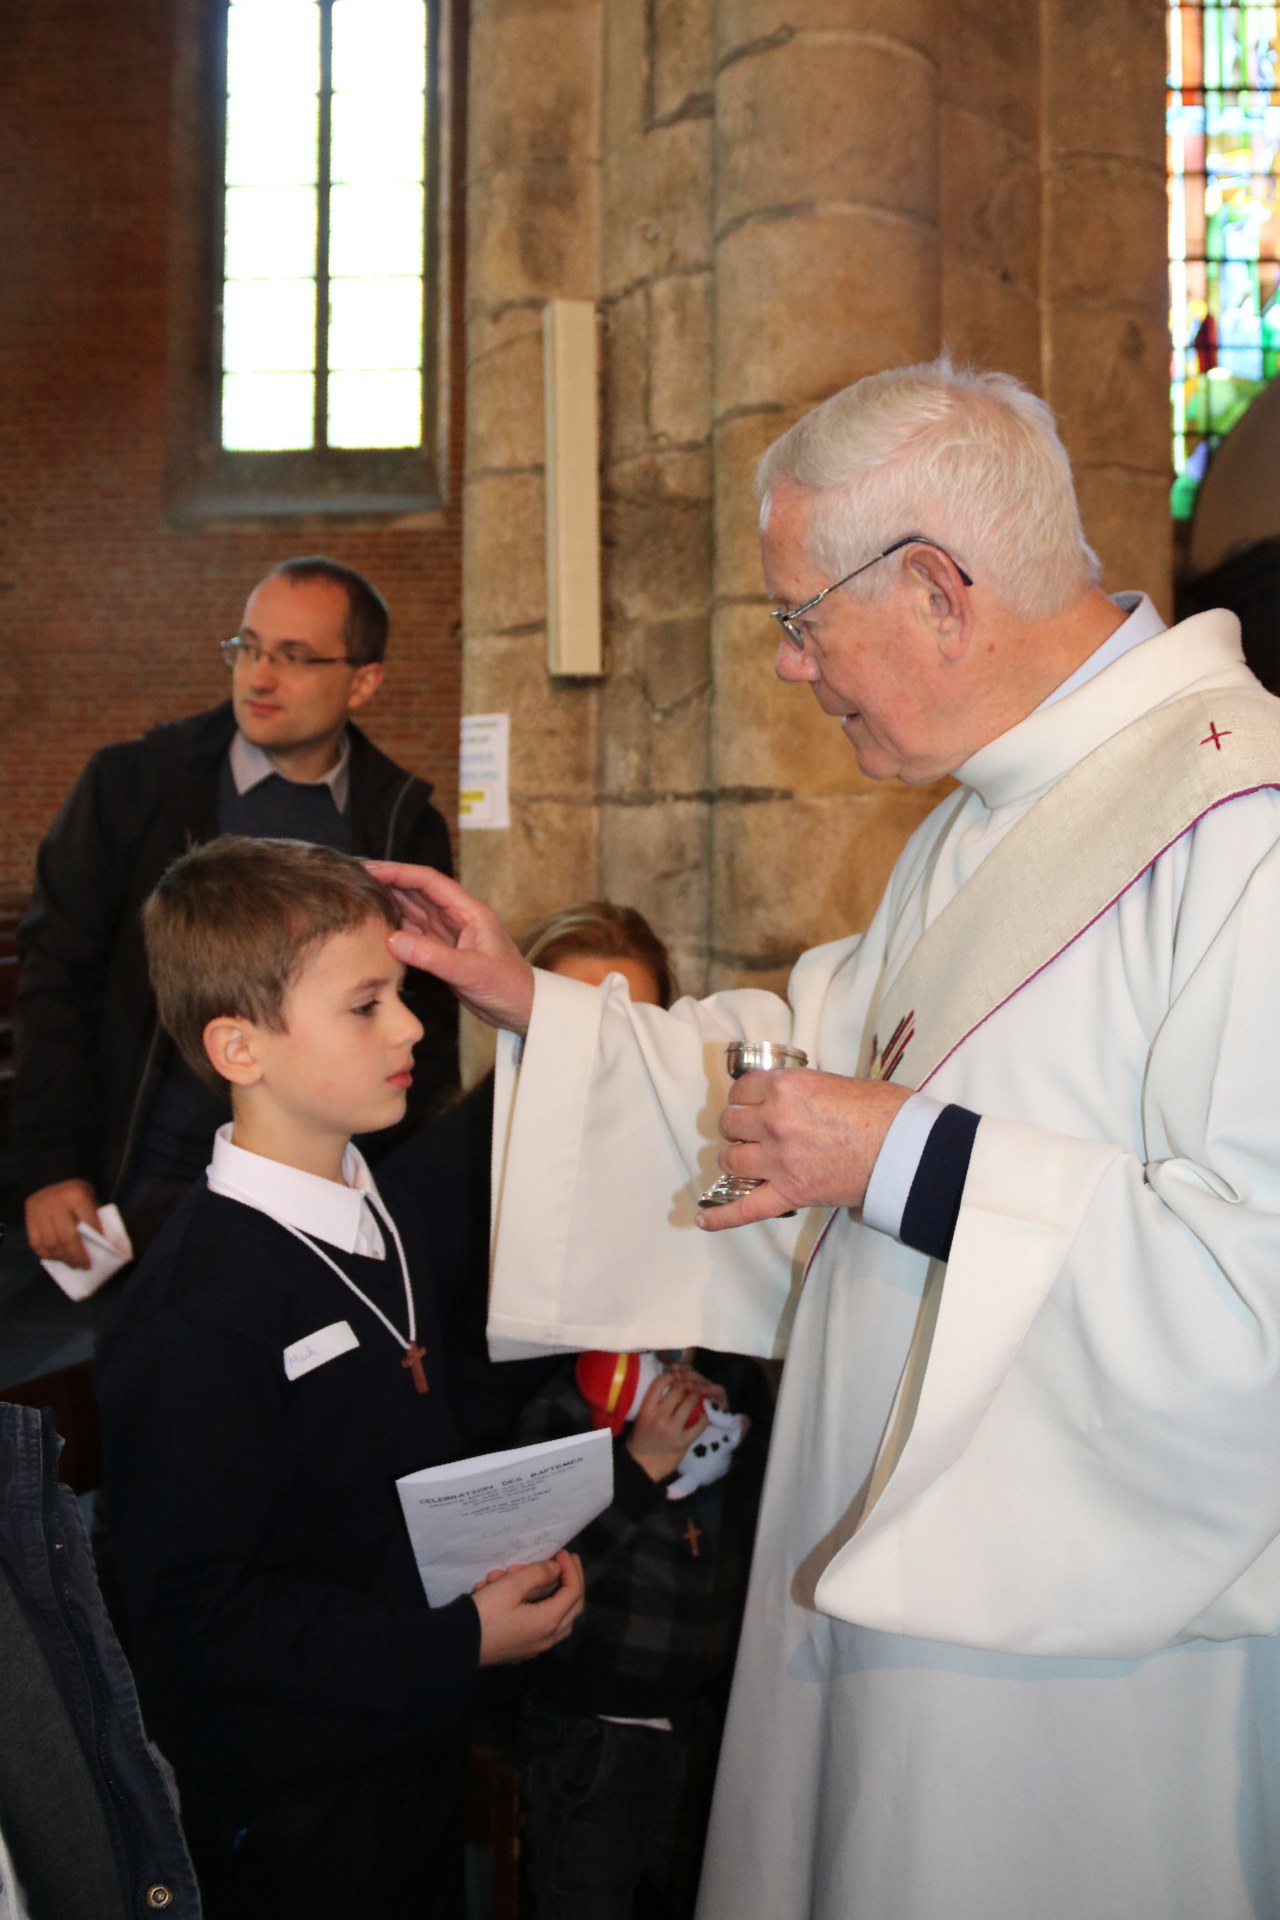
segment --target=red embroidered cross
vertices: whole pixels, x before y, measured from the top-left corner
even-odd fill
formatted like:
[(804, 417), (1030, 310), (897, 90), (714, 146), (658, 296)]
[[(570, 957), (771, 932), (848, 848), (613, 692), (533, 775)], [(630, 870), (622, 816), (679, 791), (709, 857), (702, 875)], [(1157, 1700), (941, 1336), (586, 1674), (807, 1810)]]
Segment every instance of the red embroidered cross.
[(1221, 752), (1221, 741), (1230, 735), (1232, 730), (1224, 730), (1220, 733), (1215, 724), (1211, 722), (1210, 733), (1198, 744), (1214, 744), (1217, 751)]

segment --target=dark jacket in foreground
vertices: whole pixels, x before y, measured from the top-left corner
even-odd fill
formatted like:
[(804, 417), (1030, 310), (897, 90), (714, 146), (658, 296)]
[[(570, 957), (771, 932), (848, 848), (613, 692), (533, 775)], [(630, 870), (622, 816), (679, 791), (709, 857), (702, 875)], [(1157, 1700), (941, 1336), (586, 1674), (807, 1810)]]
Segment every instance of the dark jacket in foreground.
[(180, 1920), (198, 1920), (200, 1900), (168, 1789), (144, 1736), (133, 1681), (105, 1613), (75, 1498), (57, 1479), (58, 1440), (50, 1412), (0, 1403), (0, 1825), (32, 1920), (124, 1920), (161, 1910)]
[[(218, 778), (236, 726), (229, 701), (214, 710), (155, 728), (141, 739), (105, 747), (92, 757), (40, 847), (34, 896), (18, 930), (21, 971), (15, 1011), (15, 1072), (10, 1120), (25, 1194), (71, 1177), (88, 1180), (101, 1200), (118, 1197), (139, 1140), (148, 1102), (168, 1061), (169, 1044), (156, 1023), (139, 918), (141, 906), (169, 864), (191, 846), (216, 836)], [(349, 808), (355, 854), (427, 864), (451, 873), (450, 843), (444, 819), (430, 803), (431, 785), (398, 767), (351, 724)], [(420, 1125), (457, 1081), (457, 1014), (452, 994), (425, 975), (413, 975), (406, 997), (427, 1029), (416, 1053), (408, 1123)]]
[[(401, 1756), (432, 1753), (460, 1738), (478, 1669), (479, 1617), (468, 1595), (437, 1611), (427, 1607), (393, 1482), (396, 1477), (463, 1453), (451, 1401), (444, 1316), (431, 1284), (425, 1229), (410, 1206), (391, 1197), (413, 1280), (430, 1391), (418, 1395), (393, 1337), (315, 1254), (270, 1217), (197, 1184), (140, 1264), (106, 1329), (94, 1375), (103, 1420), (104, 1472), (115, 1569), (126, 1601), (130, 1650), (149, 1730), (183, 1781), (214, 1791), (248, 1794), (349, 1778)], [(402, 1330), (406, 1309), (394, 1250), (381, 1261), (326, 1249)], [(282, 1350), (340, 1320), (348, 1323), (360, 1344), (293, 1380), (286, 1378)]]

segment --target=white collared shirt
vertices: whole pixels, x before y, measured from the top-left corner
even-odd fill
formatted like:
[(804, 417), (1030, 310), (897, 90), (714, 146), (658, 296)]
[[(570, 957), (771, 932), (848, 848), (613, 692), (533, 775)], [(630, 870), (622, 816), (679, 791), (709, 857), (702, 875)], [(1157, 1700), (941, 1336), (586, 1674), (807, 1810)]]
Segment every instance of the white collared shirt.
[[(864, 1222), (882, 1231), (898, 1237), (909, 1194), (934, 1125), (944, 1105), (928, 1093), (916, 1092), (899, 1108), (884, 1138), (869, 1179), (862, 1210)], [(1147, 594), (1125, 591), (1112, 596), (1114, 603), (1127, 615), (1124, 621), (1074, 672), (1041, 702), (1038, 712), (1077, 690), (1132, 648), (1166, 631), (1166, 624)]]
[[(233, 782), (238, 795), (243, 796), (275, 773), (287, 778), (264, 750), (251, 742), (237, 729), (233, 737), (228, 756)], [(344, 731), (337, 761), (329, 771), (315, 780), (297, 780), (290, 783), (300, 786), (328, 786), (339, 814), (345, 812), (349, 795), (350, 736)]]
[(365, 1159), (353, 1144), (348, 1144), (343, 1157), (341, 1184), (270, 1159), (232, 1143), (232, 1121), (218, 1128), (206, 1177), (210, 1191), (252, 1207), (339, 1250), (377, 1259), (386, 1258), (385, 1240), (372, 1209), (366, 1203), (366, 1195), (383, 1205)]

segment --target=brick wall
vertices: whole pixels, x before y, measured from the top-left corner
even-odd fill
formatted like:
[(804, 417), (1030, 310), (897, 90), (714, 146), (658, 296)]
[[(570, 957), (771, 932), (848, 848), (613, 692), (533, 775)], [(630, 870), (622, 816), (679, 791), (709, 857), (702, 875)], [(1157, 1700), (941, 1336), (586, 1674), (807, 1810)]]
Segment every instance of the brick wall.
[[(452, 221), (451, 505), (428, 526), (318, 520), (180, 529), (168, 515), (165, 490), (169, 364), (183, 350), (174, 333), (171, 268), (184, 236), (175, 225), (175, 188), (186, 158), (171, 106), (181, 8), (160, 0), (8, 0), (0, 13), (0, 578), (0, 887), (29, 884), (37, 842), (93, 748), (225, 698), (227, 676), (214, 647), (236, 628), (248, 590), (273, 563), (291, 553), (324, 550), (368, 573), (388, 599), (394, 623), (387, 681), (368, 717), (368, 730), (388, 753), (435, 782), (443, 810), (454, 819), (460, 675), (460, 540), (457, 449), (461, 446), (461, 219)], [(460, 106), (465, 96), (456, 64), (449, 91)]]

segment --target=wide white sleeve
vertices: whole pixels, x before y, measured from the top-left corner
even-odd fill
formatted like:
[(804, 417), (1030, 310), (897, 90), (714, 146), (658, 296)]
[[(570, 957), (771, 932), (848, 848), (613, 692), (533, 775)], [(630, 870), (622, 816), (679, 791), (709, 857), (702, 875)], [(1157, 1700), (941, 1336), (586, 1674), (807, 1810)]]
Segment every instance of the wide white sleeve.
[[(504, 1035), (499, 1048), (495, 1098), (493, 1260), (488, 1335), (495, 1358), (514, 1357), (536, 1347), (630, 1349), (698, 1344), (765, 1357), (783, 1352), (810, 1244), (822, 1222), (809, 1215), (707, 1236), (695, 1226), (698, 1194), (718, 1175), (718, 1118), (729, 1093), (725, 1045), (742, 1037), (797, 1043), (817, 1062), (831, 991), (859, 945), (849, 940), (807, 955), (791, 979), (790, 1002), (756, 989), (722, 993), (703, 1001), (682, 1000), (670, 1011), (633, 1005), (617, 975), (598, 988), (539, 972), (533, 1019), (522, 1049)], [(845, 1027), (858, 1033), (857, 1006), (867, 995), (842, 980), (836, 998), (852, 1011)]]
[(989, 1117), (980, 1123), (913, 1424), (877, 1502), (822, 1576), (817, 1599), (826, 1612), (873, 1627), (996, 1650), (1132, 1658), (1187, 1638), (1280, 1632), (1280, 1021), (1274, 1006), (1280, 919), (1280, 849), (1271, 848), (1182, 981), (1175, 940), (1172, 1002), (1151, 1047), (1140, 1098), (1142, 1152)]

